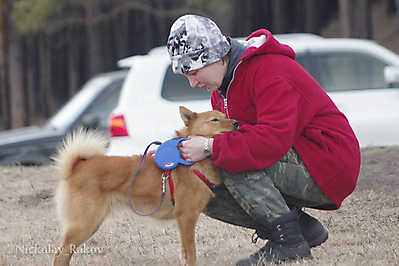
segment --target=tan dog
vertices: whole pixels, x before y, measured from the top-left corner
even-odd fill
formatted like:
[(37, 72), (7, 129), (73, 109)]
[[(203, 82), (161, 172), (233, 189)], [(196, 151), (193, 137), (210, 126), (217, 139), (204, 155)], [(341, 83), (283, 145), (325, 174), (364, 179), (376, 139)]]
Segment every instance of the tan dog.
[[(93, 132), (85, 132), (81, 130), (69, 136), (55, 158), (57, 166), (61, 173), (61, 178), (56, 195), (57, 210), (63, 229), (61, 246), (53, 261), (53, 265), (69, 265), (74, 250), (92, 236), (98, 229), (108, 214), (112, 206), (111, 202), (116, 200), (128, 207), (132, 199), (135, 208), (141, 212), (150, 212), (158, 207), (161, 200), (162, 180), (162, 170), (157, 167), (152, 156), (148, 157), (143, 167), (136, 177), (130, 196), (129, 193), (130, 184), (143, 155), (138, 155), (130, 157), (104, 156), (106, 140)], [(193, 173), (192, 169), (199, 170), (211, 183), (220, 184), (219, 169), (215, 167), (210, 159), (205, 159), (191, 166), (179, 166), (172, 171), (171, 177), (174, 182), (175, 192), (175, 207), (171, 202), (169, 189), (161, 209), (151, 217), (157, 219), (176, 219), (180, 233), (183, 257), (189, 265), (196, 265), (195, 236), (195, 225), (201, 212), (214, 195), (210, 188)], [(180, 107), (180, 113), (186, 127), (176, 132), (179, 137), (186, 137), (190, 135), (198, 135), (209, 137), (237, 129), (237, 122), (226, 119), (224, 114), (217, 111), (212, 111), (201, 113), (194, 113), (184, 107)]]

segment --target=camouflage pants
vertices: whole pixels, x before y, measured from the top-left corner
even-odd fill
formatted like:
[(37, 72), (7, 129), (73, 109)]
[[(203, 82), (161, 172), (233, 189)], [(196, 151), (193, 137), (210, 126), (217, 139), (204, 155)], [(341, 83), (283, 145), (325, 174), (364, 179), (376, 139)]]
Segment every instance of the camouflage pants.
[(330, 199), (323, 193), (308, 172), (302, 161), (294, 149), (292, 148), (283, 158), (271, 166), (261, 170), (248, 171), (236, 173), (232, 173), (222, 170), (221, 177), (224, 183), (216, 187), (215, 192), (216, 197), (211, 200), (204, 211), (205, 214), (213, 218), (229, 223), (250, 228), (256, 228), (258, 224), (268, 223), (291, 211), (287, 205), (299, 207), (315, 207), (332, 203)]

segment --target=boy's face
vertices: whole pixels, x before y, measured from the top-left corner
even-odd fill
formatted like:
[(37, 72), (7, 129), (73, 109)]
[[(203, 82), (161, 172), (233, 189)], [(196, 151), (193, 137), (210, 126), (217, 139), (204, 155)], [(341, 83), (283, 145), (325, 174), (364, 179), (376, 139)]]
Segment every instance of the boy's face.
[(184, 74), (183, 75), (187, 78), (189, 82), (191, 87), (200, 87), (208, 90), (209, 91), (215, 91), (221, 86), (222, 82), (227, 70), (227, 64), (224, 63), (222, 59), (197, 70), (190, 71)]

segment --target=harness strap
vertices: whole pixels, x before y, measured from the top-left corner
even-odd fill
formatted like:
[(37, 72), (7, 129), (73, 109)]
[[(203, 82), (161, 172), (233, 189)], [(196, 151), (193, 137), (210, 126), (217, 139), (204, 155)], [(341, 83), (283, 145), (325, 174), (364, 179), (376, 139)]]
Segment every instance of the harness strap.
[(211, 182), (199, 171), (195, 169), (192, 169), (192, 170), (206, 185), (213, 191), (216, 185)]
[(163, 174), (168, 180), (169, 188), (171, 196), (171, 200), (174, 207), (175, 204), (174, 189), (174, 184), (172, 179), (171, 176), (171, 170), (165, 170)]
[[(163, 176), (167, 179), (168, 179), (169, 188), (171, 196), (171, 200), (174, 207), (175, 204), (174, 187), (173, 179), (172, 181), (171, 174), (171, 170), (165, 170), (163, 174)], [(216, 185), (211, 182), (199, 171), (195, 169), (192, 169), (192, 170), (213, 192)]]

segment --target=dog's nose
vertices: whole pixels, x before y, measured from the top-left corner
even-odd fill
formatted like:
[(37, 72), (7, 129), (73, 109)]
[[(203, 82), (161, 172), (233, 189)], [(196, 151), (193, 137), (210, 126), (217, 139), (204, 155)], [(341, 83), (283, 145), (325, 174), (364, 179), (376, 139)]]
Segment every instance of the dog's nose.
[(233, 119), (232, 124), (235, 129), (238, 129), (239, 127), (239, 122), (235, 120), (234, 121)]

